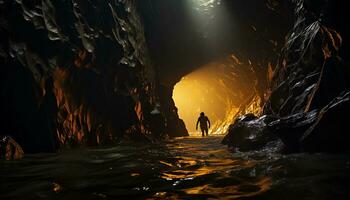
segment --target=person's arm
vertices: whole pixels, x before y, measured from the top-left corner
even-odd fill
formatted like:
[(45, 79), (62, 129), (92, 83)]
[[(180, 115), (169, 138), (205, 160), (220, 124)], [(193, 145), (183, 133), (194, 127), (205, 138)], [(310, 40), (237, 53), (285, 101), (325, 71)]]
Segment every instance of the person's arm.
[(207, 116), (207, 121), (210, 129), (210, 127), (211, 126), (209, 118)]
[(199, 121), (199, 117), (196, 124), (196, 130), (198, 130), (198, 126), (200, 119)]

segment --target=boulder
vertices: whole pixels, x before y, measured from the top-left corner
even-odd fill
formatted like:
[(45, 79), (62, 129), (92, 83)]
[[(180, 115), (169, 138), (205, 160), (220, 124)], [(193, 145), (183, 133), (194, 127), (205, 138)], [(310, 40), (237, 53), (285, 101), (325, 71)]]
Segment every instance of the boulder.
[(350, 143), (349, 145), (350, 136), (348, 133), (348, 114), (350, 111), (350, 92), (345, 92), (338, 97), (337, 97), (322, 109), (318, 110), (313, 110), (309, 112), (294, 114), (274, 121), (268, 124), (267, 130), (272, 133), (278, 136), (282, 141), (286, 147), (286, 152), (336, 152), (350, 150)]
[(350, 99), (350, 92), (348, 91), (336, 98), (332, 101), (326, 106), (318, 112), (317, 118), (312, 125), (305, 131), (300, 139), (300, 146), (302, 151), (313, 152), (318, 152), (322, 151), (329, 152), (334, 152), (345, 151), (350, 150), (350, 142), (349, 127)]
[(347, 130), (347, 113), (349, 113), (349, 102), (350, 74), (348, 58), (348, 32), (343, 30), (348, 26), (340, 21), (349, 13), (343, 11), (343, 3), (339, 2), (302, 0), (293, 1), (295, 8), (295, 21), (294, 26), (286, 38), (285, 46), (281, 52), (278, 64), (273, 73), (274, 75), (271, 81), (271, 93), (264, 107), (263, 114), (278, 116), (278, 119), (268, 124), (265, 129), (279, 137), (286, 147), (287, 152), (335, 152), (349, 150)]
[(2, 157), (6, 159), (7, 160), (18, 160), (23, 158), (24, 154), (24, 153), (21, 147), (15, 140), (8, 136), (3, 136), (1, 137), (0, 138), (0, 158)]
[(317, 109), (307, 112), (301, 112), (284, 117), (276, 118), (265, 115), (259, 118), (251, 115), (244, 115), (238, 118), (234, 124), (230, 125), (228, 133), (225, 137), (222, 142), (232, 148), (237, 148), (242, 151), (258, 150), (265, 146), (271, 141), (279, 139), (284, 143), (284, 153), (311, 152), (338, 152), (350, 150), (350, 136), (348, 133), (348, 115), (350, 112), (350, 91), (347, 91), (335, 98), (327, 105), (321, 109)]
[(274, 134), (279, 138), (281, 139), (286, 148), (285, 147), (285, 152), (299, 152), (300, 150), (300, 139), (305, 131), (317, 120), (318, 114), (318, 112), (319, 111), (315, 110), (307, 113), (299, 113), (284, 117), (274, 121), (268, 124), (268, 127), (266, 127), (270, 132)]
[(270, 116), (265, 115), (259, 118), (251, 114), (247, 114), (240, 117), (236, 120), (234, 124), (230, 125), (229, 129), (227, 134), (222, 141), (222, 144), (226, 144), (231, 148), (236, 149), (240, 151), (244, 151), (255, 150), (264, 147), (268, 143), (276, 138), (276, 136), (270, 133), (266, 128), (267, 123), (272, 122), (270, 121), (274, 119)]

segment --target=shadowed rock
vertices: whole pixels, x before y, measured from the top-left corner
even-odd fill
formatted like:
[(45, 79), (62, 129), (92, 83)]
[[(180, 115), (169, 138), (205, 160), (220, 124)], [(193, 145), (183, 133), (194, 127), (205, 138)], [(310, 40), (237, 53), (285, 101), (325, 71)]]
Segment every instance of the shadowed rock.
[(1, 66), (0, 105), (1, 118), (0, 131), (4, 134), (11, 135), (23, 148), (25, 152), (51, 152), (56, 150), (58, 146), (65, 146), (111, 144), (123, 138), (144, 138), (148, 134), (147, 123), (148, 109), (154, 105), (157, 98), (155, 72), (149, 58), (142, 22), (137, 10), (136, 1), (25, 1), (0, 1), (0, 62)]
[(238, 149), (240, 151), (246, 151), (259, 149), (265, 146), (269, 142), (275, 139), (277, 137), (269, 132), (267, 128), (267, 123), (271, 122), (272, 118), (268, 116), (263, 116), (258, 118), (252, 114), (247, 114), (237, 118), (234, 124), (230, 125), (227, 135), (223, 138), (222, 144), (225, 144), (234, 149)]
[(7, 160), (18, 160), (23, 158), (24, 154), (23, 150), (21, 147), (15, 140), (8, 136), (0, 136), (0, 158), (3, 157)]
[(350, 111), (350, 92), (346, 92), (336, 98), (323, 108), (319, 110), (313, 110), (309, 112), (303, 112), (276, 119), (267, 116), (263, 116), (259, 118), (252, 118), (244, 116), (237, 119), (235, 123), (230, 126), (228, 133), (223, 140), (222, 143), (232, 147), (237, 148), (242, 151), (253, 150), (259, 149), (263, 147), (273, 140), (280, 139), (285, 146), (284, 153), (301, 152), (336, 152), (350, 150), (350, 143), (349, 145), (350, 136), (347, 132), (348, 126), (348, 114)]
[(347, 121), (349, 110), (349, 97), (350, 75), (348, 57), (344, 57), (344, 53), (348, 48), (347, 40), (348, 36), (344, 28), (347, 24), (342, 24), (337, 20), (342, 20), (341, 15), (330, 15), (338, 10), (343, 14), (340, 2), (298, 0), (293, 2), (295, 9), (295, 23), (293, 28), (287, 36), (285, 46), (282, 51), (279, 59), (279, 63), (273, 72), (274, 76), (271, 81), (271, 94), (264, 107), (263, 114), (273, 116), (278, 119), (268, 124), (260, 124), (252, 120), (254, 125), (239, 121), (234, 124), (229, 135), (237, 141), (230, 141), (234, 144), (239, 143), (245, 137), (255, 133), (271, 134), (278, 136), (283, 142), (286, 147), (287, 152), (316, 152), (323, 151), (332, 152), (350, 150)]

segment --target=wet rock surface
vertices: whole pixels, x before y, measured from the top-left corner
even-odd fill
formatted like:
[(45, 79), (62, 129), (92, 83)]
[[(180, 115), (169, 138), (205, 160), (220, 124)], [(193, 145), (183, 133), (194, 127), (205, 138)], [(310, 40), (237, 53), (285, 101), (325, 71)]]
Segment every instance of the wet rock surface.
[[(142, 20), (150, 22), (154, 16), (160, 16), (159, 9), (164, 8), (161, 0), (154, 4), (131, 1), (108, 1), (100, 2), (75, 0), (58, 2), (48, 0), (42, 1), (0, 1), (0, 63), (2, 67), (0, 91), (1, 133), (10, 135), (27, 152), (45, 152), (54, 151), (61, 146), (111, 144), (123, 138), (138, 138), (145, 141), (150, 131), (150, 114), (155, 104), (161, 102), (168, 126), (169, 136), (187, 136), (186, 126), (179, 118), (169, 88), (164, 89), (159, 84), (157, 73), (164, 75), (175, 73), (174, 77), (166, 76), (160, 78), (169, 80), (167, 84), (172, 85), (184, 74), (192, 70), (203, 61), (204, 54), (211, 58), (235, 50), (243, 54), (254, 51), (242, 57), (249, 59), (249, 68), (255, 76), (255, 89), (261, 100), (267, 100), (262, 113), (265, 116), (255, 119), (240, 119), (231, 127), (230, 132), (241, 132), (234, 137), (244, 149), (249, 149), (260, 140), (259, 147), (269, 139), (271, 132), (280, 138), (291, 151), (326, 151), (347, 149), (347, 145), (336, 145), (345, 136), (340, 133), (335, 133), (331, 136), (324, 131), (333, 127), (344, 127), (345, 124), (336, 122), (332, 118), (345, 118), (342, 111), (347, 109), (346, 93), (349, 89), (349, 61), (347, 57), (349, 50), (347, 25), (342, 21), (347, 13), (344, 9), (345, 3), (338, 1), (325, 1), (295, 0), (286, 2), (278, 1), (264, 1), (257, 3), (258, 13), (250, 9), (252, 2), (245, 1), (240, 4), (225, 2), (225, 6), (233, 11), (240, 21), (236, 24), (242, 29), (240, 40), (250, 43), (240, 42), (237, 47), (226, 46), (233, 38), (228, 36), (223, 49), (211, 52), (202, 45), (207, 39), (199, 38), (192, 42), (196, 31), (188, 31), (183, 33), (186, 39), (184, 43), (192, 45), (201, 50), (198, 57), (184, 56), (184, 62), (168, 64), (174, 71), (159, 68), (169, 62), (168, 58), (177, 58), (173, 52), (188, 54), (183, 50), (184, 44), (166, 43), (177, 47), (175, 52), (168, 46), (164, 52), (161, 44), (170, 36), (176, 41), (176, 34), (171, 35), (171, 29), (162, 30), (153, 35), (153, 28), (162, 25), (172, 26), (174, 21), (181, 22), (186, 21), (185, 15), (171, 13), (164, 23), (155, 20), (144, 28)], [(285, 45), (281, 51), (283, 33), (289, 26), (287, 19), (294, 19), (294, 25), (286, 37)], [(156, 68), (152, 65), (147, 46), (156, 47), (151, 56), (157, 64)], [(183, 26), (174, 26), (180, 32), (192, 24), (188, 22)], [(182, 1), (178, 5), (173, 2), (172, 6), (177, 6), (185, 12), (185, 5)], [(166, 53), (165, 59), (155, 60), (159, 52)], [(271, 20), (271, 24), (261, 23), (262, 15)], [(335, 139), (332, 144), (321, 145), (327, 138)], [(147, 10), (141, 8), (147, 4), (153, 15), (147, 15)], [(280, 56), (276, 67), (272, 60), (276, 55)], [(187, 69), (176, 66), (190, 63), (191, 67)], [(272, 28), (277, 24), (286, 24), (276, 29)], [(271, 79), (266, 83), (266, 71)], [(264, 93), (266, 86), (270, 86), (270, 91)], [(294, 6), (294, 11), (290, 11), (290, 5)], [(161, 42), (156, 41), (161, 34)]]
[(314, 152), (323, 151), (333, 152), (349, 150), (349, 142), (350, 137), (348, 133), (348, 117), (350, 110), (350, 92), (346, 92), (346, 93), (336, 98), (328, 105), (319, 111), (317, 119), (311, 127), (305, 132), (300, 140), (301, 144), (301, 150)]
[[(344, 30), (345, 25), (337, 20), (342, 20), (341, 15), (329, 15), (339, 9), (341, 13), (345, 14), (336, 2), (319, 2), (298, 0), (293, 2), (295, 9), (295, 25), (286, 38), (286, 42), (279, 59), (279, 63), (272, 73), (271, 86), (271, 93), (264, 107), (263, 114), (277, 119), (270, 123), (260, 126), (260, 119), (251, 121), (249, 125), (240, 119), (231, 127), (240, 127), (243, 123), (245, 130), (243, 135), (248, 136), (256, 132), (267, 132), (266, 139), (272, 133), (282, 140), (288, 152), (299, 152), (303, 151), (312, 152), (326, 151), (331, 152), (342, 151), (350, 149), (350, 145), (346, 142), (349, 138), (346, 134), (348, 129), (346, 121), (349, 104), (348, 100), (349, 82), (349, 64), (348, 59), (343, 53), (348, 45), (347, 40), (348, 36)], [(240, 137), (242, 131), (232, 128), (227, 137)]]
[(11, 135), (23, 148), (25, 152), (47, 152), (54, 151), (60, 146), (66, 146), (110, 144), (122, 138), (143, 138), (149, 133), (147, 129), (149, 122), (147, 117), (157, 100), (155, 71), (149, 59), (144, 33), (142, 21), (138, 14), (136, 1), (53, 1), (49, 0), (41, 1), (28, 1), (24, 0), (14, 1), (0, 1), (0, 32), (1, 38), (0, 49), (1, 79), (0, 91), (1, 133)]
[(349, 136), (347, 133), (347, 122), (350, 105), (350, 92), (345, 92), (337, 97), (326, 106), (321, 109), (317, 109), (307, 112), (302, 112), (284, 117), (278, 118), (265, 115), (259, 118), (251, 114), (245, 115), (238, 118), (235, 123), (231, 125), (227, 134), (222, 143), (241, 151), (246, 151), (260, 149), (264, 147), (273, 141), (280, 139), (284, 145), (283, 152), (287, 153), (298, 152), (336, 152), (349, 150)]
[(276, 139), (276, 136), (270, 133), (268, 129), (266, 128), (268, 123), (272, 121), (271, 117), (265, 115), (259, 118), (252, 114), (248, 114), (240, 117), (236, 119), (236, 122), (229, 127), (228, 133), (223, 139), (222, 143), (227, 145), (235, 151), (248, 151), (252, 150), (259, 149), (265, 146), (274, 139)]

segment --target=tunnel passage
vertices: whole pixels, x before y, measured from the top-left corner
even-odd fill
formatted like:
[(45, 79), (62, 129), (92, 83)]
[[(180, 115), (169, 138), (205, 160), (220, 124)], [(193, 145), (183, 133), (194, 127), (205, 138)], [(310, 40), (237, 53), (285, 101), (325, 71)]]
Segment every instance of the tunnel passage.
[[(190, 134), (191, 135), (198, 135), (200, 131), (196, 131), (196, 123), (200, 112), (205, 112), (211, 122), (210, 134), (224, 134), (227, 127), (226, 125), (231, 123), (237, 114), (241, 111), (241, 107), (251, 103), (256, 95), (256, 75), (249, 64), (245, 64), (241, 62), (233, 55), (219, 61), (211, 62), (184, 76), (174, 87), (173, 94), (173, 98), (179, 114), (180, 118), (183, 119)], [(259, 104), (255, 110), (259, 110)]]
[[(169, 119), (177, 117), (179, 112), (190, 132), (195, 130), (194, 124), (198, 116), (198, 107), (187, 102), (188, 97), (192, 97), (194, 92), (189, 92), (187, 86), (196, 78), (203, 82), (207, 83), (215, 89), (203, 101), (207, 103), (200, 108), (211, 107), (216, 107), (218, 111), (209, 116), (214, 124), (220, 124), (223, 126), (213, 126), (211, 133), (224, 133), (234, 117), (227, 117), (236, 115), (237, 109), (245, 105), (259, 101), (254, 92), (258, 91), (263, 99), (267, 88), (267, 75), (268, 67), (275, 66), (280, 50), (284, 44), (285, 36), (292, 24), (291, 18), (292, 8), (287, 2), (265, 1), (256, 1), (204, 0), (181, 0), (175, 1), (153, 0), (151, 1), (139, 1), (139, 10), (144, 21), (145, 35), (150, 57), (154, 64), (159, 84), (160, 103)], [(221, 75), (217, 74), (211, 78), (203, 78), (200, 74), (210, 73), (208, 69), (209, 65), (219, 65), (224, 64), (228, 66), (233, 63), (240, 67), (234, 70), (236, 77), (232, 80), (222, 79), (226, 88), (231, 88), (233, 95), (221, 86), (218, 80), (230, 75), (229, 66)], [(170, 134), (172, 136), (185, 136), (180, 134), (184, 131), (183, 123), (180, 119), (182, 129)], [(214, 99), (212, 94), (217, 91), (217, 87), (222, 90)], [(236, 55), (241, 61), (230, 58), (231, 54)], [(235, 88), (242, 83), (246, 83), (243, 87)], [(196, 94), (197, 102), (202, 100)], [(210, 101), (214, 101), (215, 105), (210, 105)], [(181, 106), (181, 98), (185, 104)], [(238, 96), (242, 92), (246, 95)]]
[[(29, 70), (31, 78), (30, 85), (35, 88), (29, 96), (35, 98), (29, 110), (34, 112), (41, 110), (45, 113), (53, 113), (52, 122), (48, 122), (53, 131), (41, 131), (45, 136), (48, 132), (59, 133), (62, 145), (74, 146), (78, 144), (99, 144), (110, 143), (125, 134), (131, 137), (136, 136), (141, 138), (151, 131), (146, 130), (149, 123), (147, 117), (158, 99), (167, 118), (169, 136), (185, 136), (187, 131), (182, 121), (178, 119), (178, 115), (172, 97), (173, 86), (184, 76), (193, 72), (208, 63), (232, 52), (239, 54), (256, 62), (262, 62), (261, 66), (266, 66), (266, 55), (276, 55), (276, 41), (281, 41), (285, 35), (278, 24), (281, 18), (274, 10), (267, 7), (264, 2), (217, 0), (192, 1), (183, 0), (175, 1), (153, 0), (151, 1), (78, 2), (73, 4), (71, 1), (44, 3), (37, 1), (0, 1), (0, 35), (5, 36), (0, 38), (0, 65), (7, 65), (10, 69), (19, 66)], [(11, 102), (16, 109), (25, 106), (27, 102), (12, 102), (8, 93), (17, 92), (15, 86), (0, 84), (0, 90), (5, 102)], [(31, 119), (26, 117), (25, 122), (29, 126), (21, 132), (30, 137), (42, 130), (32, 126)], [(14, 129), (1, 131), (1, 134), (13, 136), (23, 134)], [(50, 106), (44, 106), (44, 94), (50, 94), (48, 100), (55, 96), (57, 101), (51, 101)], [(13, 127), (19, 127), (18, 117), (13, 117)], [(54, 83), (45, 88), (43, 83), (52, 79)], [(8, 78), (21, 77), (20, 72), (16, 72)], [(39, 146), (34, 145), (32, 152), (42, 151)], [(39, 140), (43, 145), (50, 141)], [(17, 114), (10, 109), (10, 114)], [(125, 70), (129, 75), (120, 72)], [(279, 27), (276, 31), (273, 27)]]

